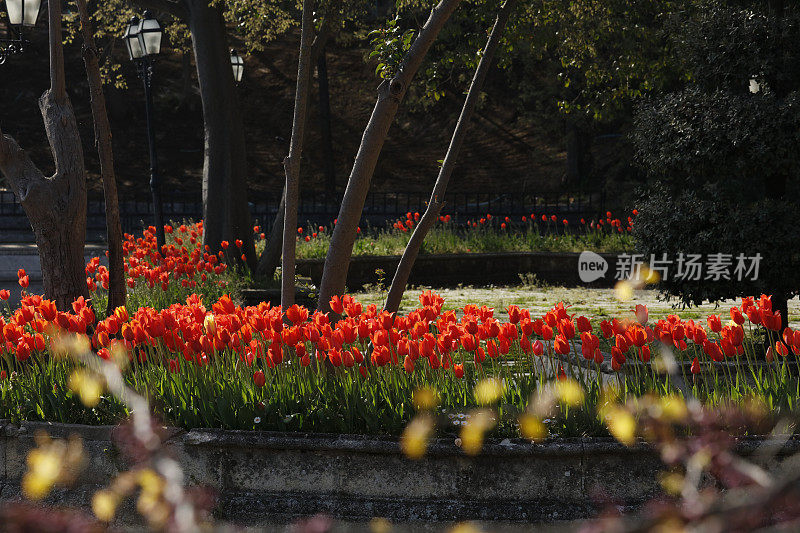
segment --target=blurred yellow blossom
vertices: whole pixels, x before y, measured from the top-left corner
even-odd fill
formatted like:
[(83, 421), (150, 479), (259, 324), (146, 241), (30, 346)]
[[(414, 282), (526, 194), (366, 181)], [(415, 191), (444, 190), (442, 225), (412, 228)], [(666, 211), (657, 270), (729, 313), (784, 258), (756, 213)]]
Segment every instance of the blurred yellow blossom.
[(495, 421), (491, 412), (484, 409), (472, 411), (466, 423), (462, 428), (460, 436), (461, 442), (461, 446), (465, 453), (469, 455), (476, 455), (481, 452), (485, 433), (495, 425)]
[(527, 413), (523, 413), (519, 418), (519, 424), (520, 432), (523, 437), (532, 441), (537, 441), (542, 440), (548, 436), (548, 432), (547, 428), (541, 420), (533, 414)]
[(555, 390), (559, 400), (562, 403), (574, 407), (580, 406), (583, 402), (584, 398), (584, 391), (578, 382), (573, 379), (567, 379), (565, 380), (559, 380), (555, 382)]
[(623, 407), (617, 406), (613, 406), (608, 409), (605, 416), (607, 425), (611, 433), (618, 441), (627, 446), (632, 446), (635, 442), (637, 425), (633, 416), (628, 410)]
[(109, 522), (113, 520), (119, 500), (119, 496), (114, 492), (107, 489), (96, 492), (93, 496), (91, 505), (93, 512), (98, 519), (105, 522)]
[(480, 381), (475, 385), (474, 392), (476, 402), (480, 405), (489, 405), (497, 402), (503, 394), (503, 386), (502, 381), (496, 378), (489, 378)]
[(434, 428), (433, 419), (428, 415), (419, 415), (412, 420), (406, 427), (403, 432), (400, 443), (401, 449), (406, 456), (412, 459), (421, 459), (425, 454), (429, 440)]
[(92, 372), (82, 369), (77, 369), (69, 376), (68, 385), (71, 390), (79, 395), (82, 403), (86, 406), (90, 408), (94, 407), (98, 404), (104, 388), (103, 380), (99, 376)]
[(433, 388), (417, 388), (412, 394), (412, 403), (416, 410), (433, 410), (439, 405), (439, 395)]

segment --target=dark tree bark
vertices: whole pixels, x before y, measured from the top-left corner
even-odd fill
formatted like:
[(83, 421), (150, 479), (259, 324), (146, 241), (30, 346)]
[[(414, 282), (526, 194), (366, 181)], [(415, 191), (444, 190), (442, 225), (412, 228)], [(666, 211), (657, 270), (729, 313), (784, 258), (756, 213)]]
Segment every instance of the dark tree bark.
[(283, 192), (281, 198), (265, 247), (261, 254), (256, 271), (257, 277), (271, 280), (275, 274), (276, 270), (280, 263), (282, 248), (285, 210), (286, 190), (284, 185)]
[(50, 74), (51, 86), (40, 98), (39, 105), (43, 118), (46, 132), (55, 163), (55, 175), (45, 177), (13, 138), (0, 132), (0, 170), (22, 205), (34, 231), (40, 258), (45, 296), (54, 301), (59, 309), (68, 310), (75, 299), (81, 296), (88, 296), (85, 274), (84, 248), (86, 229), (86, 180), (82, 147), (73, 110), (65, 91), (60, 2), (48, 2), (49, 26)]
[(346, 279), (357, 229), (372, 177), (385, 140), (396, 113), (414, 76), (431, 46), (444, 25), (459, 4), (459, 0), (441, 0), (433, 9), (429, 17), (411, 46), (395, 76), (382, 82), (378, 88), (378, 97), (360, 144), (344, 195), (326, 259), (321, 283), (318, 308), (322, 311), (330, 311), (330, 299), (335, 295), (341, 295), (345, 292)]
[[(280, 263), (283, 243), (283, 235), (286, 195), (286, 187), (284, 187), (280, 204), (275, 217), (268, 241), (259, 259), (256, 275), (261, 278), (272, 279)], [(311, 64), (316, 62), (332, 33), (333, 23), (336, 19), (334, 10), (339, 6), (337, 1), (331, 7), (333, 12), (323, 19), (320, 29), (311, 46), (310, 59)], [(310, 92), (310, 79), (305, 90)]]
[[(786, 187), (789, 176), (785, 173), (780, 172), (767, 177), (765, 181), (766, 189), (765, 193), (767, 198), (779, 201), (784, 200), (786, 193)], [(788, 301), (791, 296), (788, 292), (780, 289), (771, 291), (773, 310), (781, 312), (781, 325), (780, 334), (789, 324)], [(768, 0), (768, 6), (775, 20), (776, 27), (780, 25), (785, 14), (785, 4), (784, 0)], [(786, 83), (779, 79), (771, 80), (771, 85), (776, 94), (780, 98), (785, 98), (795, 87), (788, 87)], [(787, 223), (780, 219), (774, 221), (779, 225), (783, 225)], [(780, 32), (780, 26), (775, 30)]]
[(589, 133), (577, 123), (574, 119), (568, 118), (566, 125), (565, 138), (566, 136), (566, 183), (576, 185), (586, 178), (590, 171), (591, 165), (591, 141)]
[(239, 252), (233, 244), (238, 239), (244, 243), (241, 251), (247, 257), (247, 265), (254, 270), (257, 262), (254, 245), (253, 228), (247, 196), (247, 175), (245, 141), (237, 94), (231, 66), (223, 14), (220, 8), (209, 6), (208, 0), (186, 0), (189, 15), (188, 22), (191, 33), (202, 103), (205, 129), (205, 149), (203, 178), (204, 232), (204, 244), (209, 246), (212, 252), (218, 251), (223, 240), (228, 241), (238, 256)]
[(296, 235), (299, 195), (299, 176), (306, 122), (310, 86), (312, 42), (314, 33), (313, 10), (313, 0), (304, 0), (302, 12), (301, 39), (300, 47), (292, 132), (289, 153), (284, 161), (285, 173), (285, 209), (282, 254), (282, 269), (281, 304), (284, 311), (295, 303), (295, 275)]
[(321, 136), (321, 149), (323, 160), (323, 166), (325, 177), (325, 190), (330, 198), (335, 198), (336, 192), (335, 163), (334, 164), (331, 125), (330, 96), (327, 70), (326, 53), (324, 47), (320, 52), (317, 64), (318, 104), (319, 120), (319, 124)]
[(444, 205), (444, 196), (472, 116), (505, 26), (517, 0), (506, 0), (497, 17), (476, 70), (465, 100), (448, 149), (437, 178), (427, 207), (415, 229), (406, 247), (399, 263), (391, 285), (384, 309), (393, 313), (398, 311), (413, 266), (426, 235), (436, 222)]
[[(134, 0), (139, 6), (168, 13), (185, 21), (190, 29), (203, 111), (205, 135), (203, 181), (204, 229), (204, 243), (214, 252), (220, 251), (220, 243), (224, 240), (231, 244), (232, 259), (238, 261), (238, 256), (244, 253), (248, 267), (255, 270), (257, 262), (251, 216), (247, 196), (247, 174), (245, 140), (237, 93), (231, 66), (222, 5), (211, 6), (209, 0)], [(240, 252), (233, 244), (238, 239), (244, 243)]]
[(111, 137), (111, 130), (107, 114), (98, 59), (98, 53), (94, 40), (86, 0), (76, 0), (79, 13), (84, 41), (83, 54), (90, 90), (90, 95), (96, 142), (100, 163), (100, 167), (104, 193), (109, 265), (109, 285), (107, 315), (112, 314), (115, 308), (125, 305), (126, 293), (122, 234)]

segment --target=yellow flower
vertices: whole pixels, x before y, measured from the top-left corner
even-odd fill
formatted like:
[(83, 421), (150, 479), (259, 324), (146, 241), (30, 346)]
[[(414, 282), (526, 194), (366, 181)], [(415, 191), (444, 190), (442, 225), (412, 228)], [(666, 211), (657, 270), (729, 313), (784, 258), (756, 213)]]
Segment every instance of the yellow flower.
[(370, 530), (373, 533), (389, 533), (392, 529), (392, 525), (387, 519), (378, 517), (372, 519), (369, 524)]
[(481, 533), (482, 530), (474, 524), (470, 522), (464, 522), (456, 524), (452, 529), (450, 529), (449, 533)]
[(615, 406), (609, 408), (606, 415), (606, 421), (610, 432), (618, 441), (627, 446), (631, 446), (635, 443), (637, 424), (632, 414), (627, 410), (621, 407)]
[(617, 300), (622, 301), (630, 301), (634, 295), (634, 291), (633, 287), (629, 281), (621, 280), (616, 284), (614, 289)]
[(503, 394), (503, 386), (502, 381), (496, 378), (489, 378), (481, 381), (476, 384), (474, 391), (476, 402), (480, 405), (489, 405), (497, 402)]
[(439, 405), (439, 395), (433, 388), (421, 388), (414, 391), (412, 395), (412, 403), (416, 410), (433, 410)]
[(673, 422), (679, 422), (684, 420), (688, 415), (688, 409), (683, 398), (673, 394), (666, 396), (660, 398), (661, 415), (668, 421)]
[(433, 431), (433, 421), (429, 415), (420, 415), (413, 419), (406, 427), (401, 437), (401, 449), (405, 455), (411, 459), (421, 459), (425, 454), (430, 436)]
[(77, 369), (71, 375), (68, 381), (68, 385), (71, 390), (79, 395), (81, 400), (84, 405), (90, 408), (95, 407), (99, 402), (103, 389), (103, 382), (100, 377), (93, 373), (82, 369)]
[(204, 326), (207, 334), (211, 337), (215, 336), (216, 330), (216, 325), (215, 320), (213, 314), (207, 314), (204, 320)]
[(106, 522), (112, 521), (115, 515), (117, 506), (119, 502), (119, 498), (117, 494), (110, 490), (100, 490), (93, 495), (92, 502), (92, 511), (99, 520)]
[(476, 410), (471, 413), (467, 422), (462, 428), (460, 436), (461, 442), (461, 446), (465, 453), (469, 455), (476, 455), (481, 452), (485, 432), (491, 429), (495, 423), (494, 419), (490, 411), (484, 410)]
[(59, 446), (50, 444), (45, 447), (40, 447), (33, 450), (28, 454), (27, 459), (28, 469), (23, 478), (22, 485), (23, 493), (28, 499), (37, 500), (43, 498), (48, 494), (59, 478), (61, 474), (63, 443)]
[(555, 388), (558, 398), (561, 403), (574, 407), (581, 405), (584, 399), (584, 392), (580, 385), (574, 379), (569, 379), (565, 380), (558, 380), (555, 384)]
[(147, 494), (156, 497), (160, 495), (165, 484), (164, 479), (152, 469), (146, 468), (141, 470), (137, 474), (137, 480), (142, 490), (142, 494)]
[(519, 418), (519, 424), (520, 432), (524, 438), (534, 441), (542, 440), (548, 436), (548, 429), (540, 419), (534, 415), (527, 413), (523, 413)]

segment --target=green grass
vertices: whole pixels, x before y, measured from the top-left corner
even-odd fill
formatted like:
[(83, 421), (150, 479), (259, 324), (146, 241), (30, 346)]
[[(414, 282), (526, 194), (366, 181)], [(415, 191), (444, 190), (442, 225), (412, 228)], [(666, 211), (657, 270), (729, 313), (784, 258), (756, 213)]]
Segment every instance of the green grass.
[[(176, 358), (178, 368), (171, 372), (166, 361), (174, 356), (161, 345), (141, 349), (123, 374), (128, 384), (151, 399), (156, 411), (169, 424), (186, 428), (210, 427), (226, 429), (399, 434), (416, 413), (412, 403), (413, 392), (422, 388), (434, 389), (440, 397), (440, 408), (436, 413), (445, 432), (458, 430), (449, 416), (468, 412), (478, 407), (473, 390), (477, 382), (494, 375), (505, 383), (497, 409), (496, 436), (518, 436), (517, 418), (529, 405), (534, 394), (551, 382), (559, 366), (580, 383), (585, 395), (582, 409), (557, 408), (546, 422), (551, 434), (566, 437), (607, 435), (607, 430), (595, 413), (605, 390), (612, 385), (621, 401), (647, 394), (670, 395), (679, 392), (670, 378), (655, 373), (653, 367), (626, 366), (622, 372), (607, 376), (544, 356), (536, 358), (522, 352), (517, 341), (506, 359), (487, 359), (482, 367), (474, 364), (472, 354), (461, 349), (453, 353), (453, 361), (464, 364), (465, 378), (456, 379), (451, 371), (431, 371), (424, 358), (418, 360), (416, 372), (409, 374), (400, 366), (372, 367), (365, 378), (354, 368), (325, 369), (313, 362), (310, 367), (301, 367), (294, 358), (271, 369), (261, 358), (251, 367), (230, 349), (213, 354), (203, 366)], [(70, 359), (36, 355), (25, 363), (5, 361), (14, 376), (0, 383), (0, 418), (92, 424), (116, 423), (131, 414), (121, 402), (105, 394), (96, 406), (85, 408), (67, 384), (76, 364)], [(749, 353), (734, 370), (706, 370), (702, 376), (683, 375), (688, 393), (710, 406), (758, 399), (772, 411), (795, 409), (800, 389), (792, 364), (784, 360), (769, 366), (757, 368), (746, 365), (760, 350), (760, 337), (751, 333), (747, 340)], [(254, 385), (253, 375), (256, 368), (265, 372), (264, 387)], [(689, 360), (696, 354), (692, 347), (678, 359)], [(604, 340), (603, 350), (611, 348)]]
[[(421, 254), (442, 254), (543, 251), (560, 252), (579, 252), (585, 250), (600, 252), (615, 252), (632, 250), (633, 244), (630, 234), (606, 230), (589, 230), (583, 227), (567, 232), (548, 224), (528, 224), (514, 226), (510, 229), (503, 229), (498, 224), (484, 225), (469, 229), (448, 223), (438, 223), (427, 235), (420, 250)], [(366, 227), (355, 241), (352, 256), (402, 255), (412, 232), (389, 227), (383, 229)], [(317, 259), (326, 257), (331, 237), (329, 228), (320, 229), (308, 226), (299, 238), (296, 256), (301, 259)]]

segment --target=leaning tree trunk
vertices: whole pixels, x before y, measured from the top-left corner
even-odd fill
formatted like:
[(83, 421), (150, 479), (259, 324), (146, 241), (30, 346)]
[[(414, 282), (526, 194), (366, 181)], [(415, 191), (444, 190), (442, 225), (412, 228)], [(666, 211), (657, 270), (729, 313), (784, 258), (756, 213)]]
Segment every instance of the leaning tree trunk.
[(13, 138), (0, 132), (0, 171), (21, 203), (34, 232), (40, 257), (45, 296), (54, 301), (60, 310), (67, 310), (76, 298), (88, 295), (85, 273), (84, 249), (86, 228), (86, 181), (82, 147), (73, 110), (65, 91), (60, 2), (48, 2), (51, 88), (44, 93), (39, 102), (47, 136), (55, 163), (55, 174), (50, 177), (44, 176)]
[(237, 94), (230, 61), (223, 15), (220, 8), (209, 6), (208, 0), (188, 0), (188, 23), (191, 32), (204, 118), (205, 140), (203, 179), (204, 243), (214, 252), (218, 251), (223, 240), (228, 241), (238, 257), (239, 251), (233, 245), (237, 239), (243, 242), (242, 252), (246, 257), (247, 265), (254, 270), (256, 265), (252, 220), (247, 197), (247, 175), (245, 141)]
[[(284, 187), (280, 203), (265, 247), (261, 254), (256, 271), (256, 276), (261, 278), (272, 279), (281, 261), (283, 242), (283, 233), (286, 202), (286, 187)], [(336, 13), (339, 3), (335, 2), (329, 6), (330, 14), (324, 17), (318, 33), (313, 41), (309, 55), (310, 65), (317, 61), (320, 55), (324, 53), (324, 48), (331, 36), (334, 23), (337, 19)], [(309, 82), (304, 84), (303, 92), (307, 101), (310, 90), (310, 70), (308, 74)]]
[(282, 238), (284, 225), (285, 207), (286, 191), (284, 187), (280, 202), (265, 247), (260, 256), (256, 272), (257, 277), (270, 280), (274, 277), (276, 270), (280, 263), (282, 247)]
[(384, 309), (394, 313), (398, 310), (413, 266), (426, 235), (436, 222), (444, 204), (444, 196), (472, 116), (505, 26), (517, 0), (506, 0), (497, 17), (476, 70), (444, 160), (439, 172), (430, 200), (404, 251), (392, 282)]
[(318, 309), (322, 311), (330, 311), (330, 300), (333, 296), (344, 294), (346, 279), (357, 229), (372, 177), (383, 145), (395, 115), (414, 76), (438, 34), (458, 5), (459, 0), (441, 0), (433, 9), (428, 19), (411, 46), (395, 76), (382, 82), (379, 87), (377, 100), (371, 116), (363, 134), (361, 142), (346, 188), (325, 261), (319, 296)]
[(107, 113), (98, 60), (98, 53), (94, 40), (86, 0), (77, 0), (78, 8), (84, 40), (83, 55), (89, 83), (91, 104), (95, 131), (95, 140), (98, 150), (105, 202), (105, 212), (109, 257), (109, 285), (108, 300), (106, 312), (109, 316), (117, 307), (125, 305), (126, 293), (122, 234), (111, 139), (111, 130)]
[(296, 235), (299, 195), (299, 176), (307, 114), (310, 82), (312, 42), (314, 29), (312, 0), (304, 0), (302, 12), (301, 39), (299, 52), (298, 69), (292, 131), (289, 153), (284, 161), (285, 173), (285, 208), (282, 253), (282, 266), (281, 305), (284, 312), (295, 303), (295, 285)]

